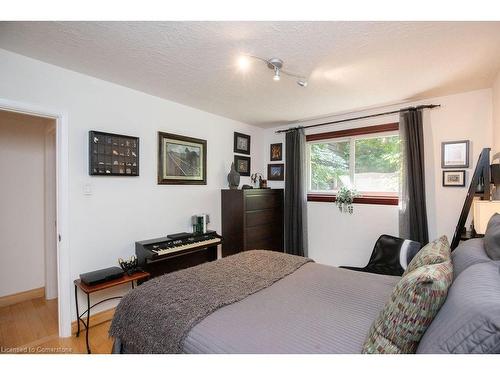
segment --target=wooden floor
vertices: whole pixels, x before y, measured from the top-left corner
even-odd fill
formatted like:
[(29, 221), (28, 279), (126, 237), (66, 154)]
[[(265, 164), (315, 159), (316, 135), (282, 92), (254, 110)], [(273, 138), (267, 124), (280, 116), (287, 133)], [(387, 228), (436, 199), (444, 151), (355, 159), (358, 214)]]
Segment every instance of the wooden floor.
[[(35, 299), (0, 308), (0, 353), (86, 353), (85, 336), (85, 331), (78, 337), (58, 338), (57, 299), (47, 301), (43, 298)], [(109, 321), (90, 328), (89, 337), (92, 353), (110, 353), (112, 348), (112, 341), (108, 338)]]

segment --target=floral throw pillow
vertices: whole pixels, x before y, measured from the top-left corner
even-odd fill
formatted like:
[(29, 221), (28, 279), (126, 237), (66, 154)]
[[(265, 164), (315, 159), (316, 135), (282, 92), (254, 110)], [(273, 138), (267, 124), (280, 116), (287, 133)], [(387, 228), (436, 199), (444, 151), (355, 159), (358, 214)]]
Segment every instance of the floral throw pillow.
[(450, 259), (451, 255), (451, 251), (449, 243), (447, 237), (443, 235), (443, 236), (436, 240), (430, 243), (425, 246), (419, 251), (417, 253), (408, 265), (408, 266), (403, 275), (404, 276), (416, 269), (422, 266), (427, 265), (441, 263), (446, 261)]
[(441, 263), (422, 266), (402, 277), (396, 285), (388, 302), (373, 323), (364, 344), (362, 352), (370, 354), (402, 354), (415, 353), (421, 338), (446, 299), (448, 289), (453, 279), (453, 267), (450, 259)]

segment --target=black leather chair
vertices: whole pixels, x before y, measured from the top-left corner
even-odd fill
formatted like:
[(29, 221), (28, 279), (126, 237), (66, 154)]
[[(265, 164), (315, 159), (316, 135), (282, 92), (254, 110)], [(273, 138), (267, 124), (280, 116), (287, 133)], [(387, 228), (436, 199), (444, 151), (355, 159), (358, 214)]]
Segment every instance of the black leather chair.
[(343, 266), (339, 267), (357, 271), (388, 275), (402, 276), (404, 270), (411, 260), (420, 249), (422, 245), (418, 242), (404, 239), (388, 235), (381, 235), (376, 242), (371, 257), (366, 267), (357, 267)]

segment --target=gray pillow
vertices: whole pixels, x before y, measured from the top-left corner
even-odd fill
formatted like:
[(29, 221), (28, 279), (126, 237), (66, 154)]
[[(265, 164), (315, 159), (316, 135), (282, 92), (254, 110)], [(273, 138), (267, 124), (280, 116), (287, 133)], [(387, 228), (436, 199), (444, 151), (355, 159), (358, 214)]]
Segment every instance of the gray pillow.
[(484, 246), (484, 242), (482, 238), (475, 238), (460, 243), (458, 247), (451, 253), (451, 258), (453, 263), (454, 269), (454, 279), (456, 279), (460, 273), (469, 267), (475, 264), (481, 263), (488, 262), (492, 261), (486, 253)]
[(446, 301), (428, 328), (418, 346), (417, 353), (459, 353), (463, 354), (470, 353), (482, 354), (491, 353), (500, 353), (500, 261), (490, 261), (486, 263), (476, 264), (465, 269), (457, 278), (450, 287)]
[(485, 248), (486, 252), (491, 259), (496, 260), (500, 260), (500, 214), (496, 213), (491, 217), (488, 223), (484, 239)]

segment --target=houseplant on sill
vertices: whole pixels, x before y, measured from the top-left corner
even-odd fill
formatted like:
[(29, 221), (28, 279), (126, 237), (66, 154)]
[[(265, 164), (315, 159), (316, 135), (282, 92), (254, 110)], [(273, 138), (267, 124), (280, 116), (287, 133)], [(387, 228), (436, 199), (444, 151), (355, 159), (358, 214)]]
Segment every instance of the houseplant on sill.
[(353, 214), (353, 202), (355, 198), (360, 196), (356, 190), (356, 189), (343, 186), (339, 189), (337, 193), (335, 202), (341, 213), (346, 213)]

